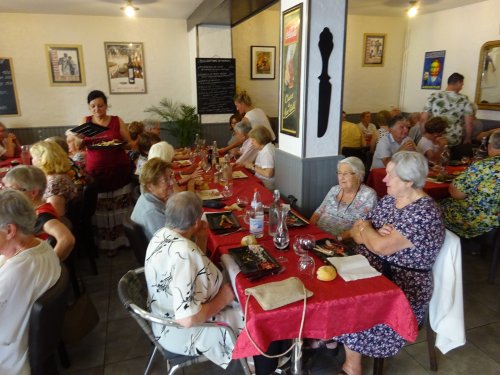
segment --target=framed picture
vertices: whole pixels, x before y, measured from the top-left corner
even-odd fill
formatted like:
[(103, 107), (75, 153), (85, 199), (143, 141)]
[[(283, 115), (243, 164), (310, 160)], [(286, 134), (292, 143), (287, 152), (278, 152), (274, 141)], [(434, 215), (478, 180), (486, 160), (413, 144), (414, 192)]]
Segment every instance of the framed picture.
[(82, 49), (81, 45), (46, 44), (45, 46), (47, 54), (47, 59), (49, 71), (49, 79), (51, 86), (85, 86), (85, 74), (84, 70)]
[(143, 43), (135, 42), (105, 42), (105, 49), (106, 65), (108, 72), (108, 80), (111, 94), (143, 94), (147, 93), (146, 84), (146, 80), (144, 64), (144, 56)]
[(385, 46), (386, 38), (386, 34), (369, 34), (365, 33), (364, 36), (363, 53), (363, 57), (362, 66), (367, 67), (383, 67), (384, 63)]
[(251, 79), (275, 79), (275, 47), (271, 46), (251, 46)]
[(446, 51), (438, 51), (426, 52), (425, 54), (423, 72), (421, 87), (423, 89), (441, 89), (443, 72), (444, 68), (445, 55)]
[(301, 82), (301, 61), (302, 39), (302, 2), (300, 4), (283, 12), (282, 17), (282, 24), (281, 57), (283, 55), (281, 69), (281, 104), (280, 102), (281, 117), (280, 132), (292, 136), (299, 137), (300, 104)]

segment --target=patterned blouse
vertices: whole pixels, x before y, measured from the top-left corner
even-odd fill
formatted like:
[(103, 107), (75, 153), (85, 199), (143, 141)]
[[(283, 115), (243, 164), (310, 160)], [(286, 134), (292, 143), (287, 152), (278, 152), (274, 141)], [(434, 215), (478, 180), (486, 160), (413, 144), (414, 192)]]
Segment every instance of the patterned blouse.
[(460, 191), (467, 195), (466, 199), (459, 200), (451, 198), (446, 199), (441, 202), (445, 226), (461, 237), (468, 238), (476, 237), (493, 229), (500, 226), (500, 156), (495, 156), (478, 161), (473, 164), (453, 181), (453, 185)]
[(71, 179), (71, 177), (66, 174), (51, 174), (47, 176), (47, 186), (43, 197), (44, 201), (53, 196), (63, 196), (67, 203), (76, 196), (77, 192), (75, 185)]
[(319, 215), (317, 225), (319, 228), (336, 236), (351, 228), (356, 220), (364, 218), (377, 204), (377, 196), (375, 191), (366, 185), (362, 184), (352, 203), (338, 202), (337, 197), (341, 189), (339, 185), (332, 187), (315, 213)]

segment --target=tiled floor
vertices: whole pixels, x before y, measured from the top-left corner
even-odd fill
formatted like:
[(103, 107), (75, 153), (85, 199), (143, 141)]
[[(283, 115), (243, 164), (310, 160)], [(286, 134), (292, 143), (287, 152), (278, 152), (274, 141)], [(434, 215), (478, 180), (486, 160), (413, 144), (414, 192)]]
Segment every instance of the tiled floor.
[[(100, 314), (100, 321), (97, 327), (82, 341), (67, 346), (71, 362), (71, 367), (61, 372), (65, 374), (84, 374), (88, 375), (109, 374), (142, 374), (152, 347), (146, 336), (125, 310), (118, 299), (116, 288), (119, 279), (127, 270), (138, 267), (131, 250), (119, 252), (117, 257), (111, 259), (102, 254), (98, 260), (99, 275), (90, 275), (86, 259), (78, 259), (79, 272)], [(464, 251), (463, 261), (465, 318), (467, 333), (467, 342), (465, 346), (454, 350), (445, 355), (438, 352), (438, 374), (460, 375), (464, 374), (483, 375), (500, 375), (500, 269), (495, 286), (488, 284), (486, 280), (490, 257), (486, 256), (471, 255)], [(416, 343), (406, 346), (399, 355), (385, 361), (384, 375), (417, 375), (430, 374), (425, 337), (421, 334)], [(335, 374), (339, 371), (343, 359), (340, 353), (336, 358), (324, 353), (319, 353), (307, 362), (308, 373), (316, 375)], [(202, 363), (184, 371), (184, 375), (236, 374), (242, 372), (237, 370), (225, 371), (209, 363)], [(156, 374), (165, 373), (165, 367), (159, 357), (151, 373)], [(371, 374), (373, 361), (366, 357), (363, 361), (364, 374)]]

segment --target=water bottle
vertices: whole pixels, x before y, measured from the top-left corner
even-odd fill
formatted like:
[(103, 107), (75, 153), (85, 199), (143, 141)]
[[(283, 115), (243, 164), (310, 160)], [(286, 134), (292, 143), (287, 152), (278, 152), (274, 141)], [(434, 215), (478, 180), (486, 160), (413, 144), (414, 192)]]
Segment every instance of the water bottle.
[(278, 223), (278, 216), (279, 204), (280, 194), (279, 190), (274, 190), (273, 197), (273, 202), (269, 208), (269, 235), (273, 237), (275, 235)]
[(264, 211), (261, 199), (260, 194), (257, 189), (254, 189), (254, 194), (249, 215), (249, 230), (251, 235), (254, 235), (255, 238), (259, 238), (263, 237), (264, 231)]
[(487, 157), (488, 155), (487, 137), (483, 137), (482, 140), (480, 147), (479, 145), (478, 154), (479, 158), (481, 158), (482, 159)]

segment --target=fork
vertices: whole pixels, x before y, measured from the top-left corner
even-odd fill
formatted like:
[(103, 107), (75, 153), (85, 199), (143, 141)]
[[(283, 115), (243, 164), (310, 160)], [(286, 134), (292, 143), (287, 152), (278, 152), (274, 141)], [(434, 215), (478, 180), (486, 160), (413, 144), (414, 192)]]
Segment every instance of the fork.
[(235, 233), (245, 230), (241, 227), (236, 230), (230, 232), (226, 232), (226, 233), (219, 235), (222, 236), (227, 236), (232, 234)]

